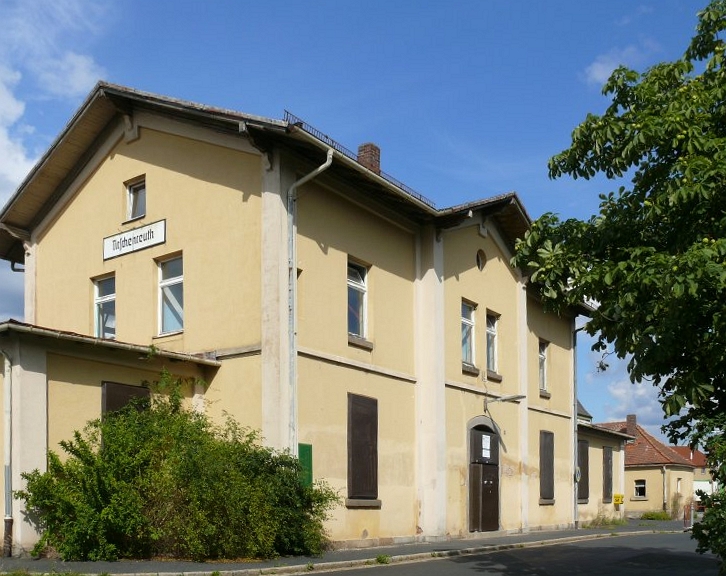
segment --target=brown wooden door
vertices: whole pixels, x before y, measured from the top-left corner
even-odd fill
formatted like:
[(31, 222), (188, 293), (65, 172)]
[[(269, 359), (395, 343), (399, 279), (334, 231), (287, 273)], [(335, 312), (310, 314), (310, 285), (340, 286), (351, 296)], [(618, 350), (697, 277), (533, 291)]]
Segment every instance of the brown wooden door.
[(470, 532), (487, 531), (495, 531), (499, 529), (499, 481), (498, 458), (498, 437), (494, 432), (478, 427), (471, 430), (470, 437), (471, 458), (469, 476), (469, 528)]
[(470, 489), (469, 502), (470, 506), (469, 521), (469, 528), (470, 532), (487, 531), (495, 531), (499, 529), (499, 489), (498, 466), (478, 463), (470, 463)]

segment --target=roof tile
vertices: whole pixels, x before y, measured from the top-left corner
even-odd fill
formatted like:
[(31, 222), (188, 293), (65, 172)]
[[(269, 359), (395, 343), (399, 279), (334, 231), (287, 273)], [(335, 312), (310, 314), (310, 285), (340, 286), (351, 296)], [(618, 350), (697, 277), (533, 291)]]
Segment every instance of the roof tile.
[[(672, 465), (694, 467), (697, 466), (687, 458), (683, 457), (675, 450), (659, 441), (639, 425), (636, 425), (636, 440), (625, 445), (625, 466)], [(595, 424), (596, 426), (616, 432), (627, 433), (627, 422), (608, 422)]]

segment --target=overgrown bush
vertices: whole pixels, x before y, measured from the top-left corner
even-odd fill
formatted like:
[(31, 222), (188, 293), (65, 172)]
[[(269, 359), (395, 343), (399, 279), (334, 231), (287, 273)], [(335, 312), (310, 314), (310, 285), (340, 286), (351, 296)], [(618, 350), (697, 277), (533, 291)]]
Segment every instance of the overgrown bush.
[[(48, 471), (23, 474), (27, 487), (15, 495), (25, 501), (29, 517), (42, 534), (34, 555), (51, 546), (65, 560), (109, 560), (166, 556), (198, 560), (230, 558), (267, 558), (279, 555), (321, 554), (327, 541), (323, 523), (338, 497), (326, 484), (304, 485), (299, 461), (295, 457), (260, 446), (258, 436), (229, 419), (223, 426), (214, 426), (205, 415), (183, 408), (178, 382), (169, 395), (158, 395), (89, 423), (82, 432), (75, 432), (72, 440), (60, 443), (68, 457), (63, 462), (56, 453), (49, 452)], [(171, 378), (164, 372), (162, 382)]]

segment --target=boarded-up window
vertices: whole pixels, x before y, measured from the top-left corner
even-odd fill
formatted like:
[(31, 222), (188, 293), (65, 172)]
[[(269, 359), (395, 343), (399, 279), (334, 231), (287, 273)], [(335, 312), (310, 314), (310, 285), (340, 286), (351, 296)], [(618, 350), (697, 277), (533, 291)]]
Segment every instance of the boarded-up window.
[(151, 395), (148, 387), (129, 385), (111, 382), (102, 382), (102, 414), (119, 410), (136, 398), (147, 398)]
[(348, 499), (378, 499), (377, 463), (378, 409), (376, 399), (348, 393)]
[(577, 458), (579, 470), (579, 479), (577, 485), (577, 493), (578, 501), (587, 501), (589, 498), (589, 442), (586, 440), (578, 440), (578, 451)]
[(547, 431), (540, 431), (540, 501), (554, 501), (554, 433)]
[(607, 446), (603, 448), (603, 502), (608, 503), (612, 502), (613, 492), (613, 454), (612, 447)]

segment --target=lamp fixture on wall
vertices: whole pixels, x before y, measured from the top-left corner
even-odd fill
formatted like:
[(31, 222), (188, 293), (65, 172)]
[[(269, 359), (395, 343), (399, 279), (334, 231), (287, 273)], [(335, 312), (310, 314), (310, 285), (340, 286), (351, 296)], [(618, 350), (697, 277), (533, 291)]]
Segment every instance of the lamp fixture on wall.
[(526, 398), (526, 395), (522, 394), (516, 394), (514, 395), (509, 395), (491, 398), (491, 399), (487, 396), (484, 397), (484, 412), (487, 413), (488, 404), (492, 403), (501, 402), (517, 402)]

